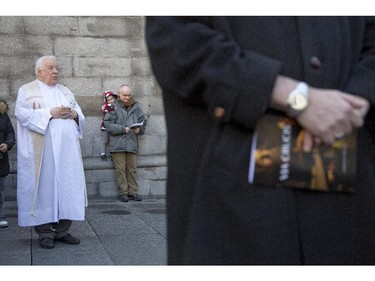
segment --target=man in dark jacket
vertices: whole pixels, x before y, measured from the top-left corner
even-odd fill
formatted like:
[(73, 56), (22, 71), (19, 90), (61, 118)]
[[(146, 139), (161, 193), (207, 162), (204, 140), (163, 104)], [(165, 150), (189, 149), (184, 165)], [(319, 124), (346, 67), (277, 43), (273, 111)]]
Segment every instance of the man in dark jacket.
[[(375, 138), (374, 134), (375, 104), (375, 23), (373, 18), (349, 17), (148, 17), (146, 28), (146, 37), (153, 71), (163, 91), (168, 134), (168, 172), (167, 195), (168, 221), (168, 263), (173, 264), (375, 264)], [(305, 151), (311, 150), (314, 145), (327, 145), (359, 128), (357, 158), (358, 163), (356, 192), (352, 194), (322, 193), (285, 188), (267, 188), (248, 184), (248, 175), (250, 148), (256, 121), (271, 109), (294, 118), (307, 131), (303, 143)], [(299, 107), (291, 98), (302, 101)]]
[(131, 89), (128, 85), (124, 84), (120, 86), (118, 94), (118, 99), (115, 104), (115, 110), (107, 113), (104, 118), (104, 125), (109, 134), (110, 140), (110, 150), (116, 170), (119, 197), (121, 202), (127, 202), (130, 200), (141, 201), (142, 197), (138, 194), (137, 173), (137, 155), (139, 147), (138, 140), (138, 135), (142, 135), (144, 134), (147, 121), (143, 112), (138, 103), (134, 99), (131, 92)]
[(8, 105), (4, 100), (0, 100), (0, 228), (7, 227), (8, 223), (5, 218), (3, 209), (5, 181), (7, 176), (10, 172), (10, 168), (8, 155), (8, 151), (11, 150), (15, 143), (15, 133), (10, 119), (7, 113), (8, 111)]

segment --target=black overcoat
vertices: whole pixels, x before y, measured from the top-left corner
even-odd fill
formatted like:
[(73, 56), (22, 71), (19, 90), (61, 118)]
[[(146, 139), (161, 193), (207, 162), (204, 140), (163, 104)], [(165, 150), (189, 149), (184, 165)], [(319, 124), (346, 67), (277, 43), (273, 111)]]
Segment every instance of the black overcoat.
[[(163, 91), (168, 137), (168, 171), (167, 194), (168, 222), (168, 264), (375, 264), (375, 138), (374, 134), (375, 104), (375, 24), (373, 18), (345, 17), (148, 17), (146, 25), (146, 37), (154, 73)], [(247, 183), (251, 140), (256, 120), (266, 112), (276, 76), (282, 74), (305, 82), (314, 87), (337, 89), (365, 97), (370, 101), (371, 107), (363, 128), (359, 129), (358, 144), (357, 191), (353, 194), (332, 194), (252, 186)], [(215, 117), (224, 117), (218, 122)]]
[(4, 177), (8, 175), (10, 172), (9, 158), (8, 151), (12, 149), (15, 143), (15, 133), (10, 119), (7, 113), (8, 109), (8, 106), (7, 106), (5, 101), (1, 100), (0, 103), (0, 144), (5, 142), (8, 146), (8, 150), (7, 152), (3, 153), (0, 152), (0, 177)]

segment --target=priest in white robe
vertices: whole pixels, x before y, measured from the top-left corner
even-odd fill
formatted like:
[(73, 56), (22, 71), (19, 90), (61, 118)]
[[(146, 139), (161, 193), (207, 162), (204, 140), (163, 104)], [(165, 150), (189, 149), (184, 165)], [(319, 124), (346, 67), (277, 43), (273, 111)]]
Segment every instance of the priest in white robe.
[(58, 83), (58, 64), (55, 56), (44, 56), (37, 61), (35, 66), (36, 80), (22, 86), (19, 90), (16, 103), (15, 112), (17, 119), (17, 188), (18, 220), (19, 226), (34, 226), (39, 236), (40, 247), (49, 249), (53, 248), (55, 241), (71, 244), (79, 244), (80, 240), (70, 234), (70, 227), (73, 220), (85, 220), (85, 208), (87, 204), (86, 186), (79, 140), (83, 136), (84, 116), (72, 92), (66, 87)]

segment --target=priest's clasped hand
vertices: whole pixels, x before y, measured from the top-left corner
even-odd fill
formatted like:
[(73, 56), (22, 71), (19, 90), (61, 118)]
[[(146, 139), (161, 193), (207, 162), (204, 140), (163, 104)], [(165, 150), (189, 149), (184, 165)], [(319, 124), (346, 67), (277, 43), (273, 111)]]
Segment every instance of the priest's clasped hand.
[(61, 107), (55, 107), (50, 110), (50, 114), (51, 114), (53, 119), (76, 119), (78, 115), (77, 116), (77, 112), (68, 107), (62, 105)]

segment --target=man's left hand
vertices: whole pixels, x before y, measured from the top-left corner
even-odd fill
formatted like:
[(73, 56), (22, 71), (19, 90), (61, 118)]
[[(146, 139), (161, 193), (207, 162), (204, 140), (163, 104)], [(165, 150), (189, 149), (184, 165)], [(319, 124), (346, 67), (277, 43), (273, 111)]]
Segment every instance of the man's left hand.
[(0, 152), (4, 153), (8, 151), (8, 145), (5, 143), (1, 143), (0, 146)]

